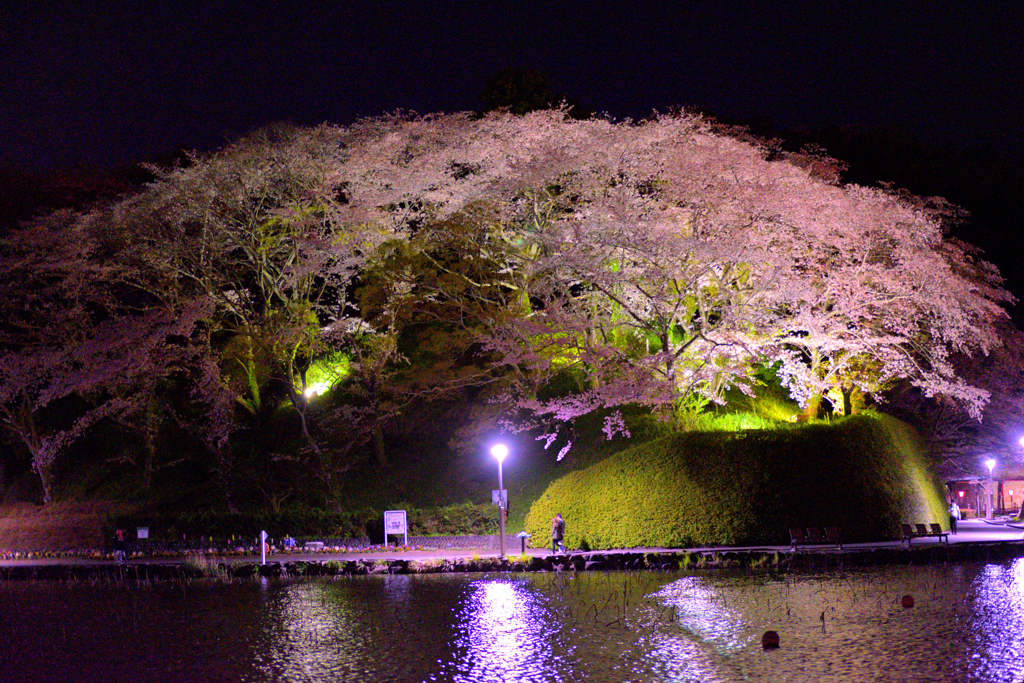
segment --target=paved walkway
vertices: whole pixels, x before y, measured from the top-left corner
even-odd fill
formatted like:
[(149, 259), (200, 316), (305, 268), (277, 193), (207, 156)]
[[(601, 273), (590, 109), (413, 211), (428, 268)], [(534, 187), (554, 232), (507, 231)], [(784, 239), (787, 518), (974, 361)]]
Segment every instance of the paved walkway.
[[(463, 548), (408, 550), (383, 548), (375, 551), (363, 552), (272, 553), (266, 557), (268, 562), (375, 560), (428, 560), (497, 557), (500, 550)], [(1013, 542), (1024, 545), (1024, 524), (1018, 527), (989, 523), (984, 520), (964, 520), (959, 523), (958, 533), (947, 536), (951, 545), (972, 543)], [(777, 546), (706, 547), (684, 548), (639, 548), (593, 551), (605, 554), (659, 552), (710, 552), (747, 551), (790, 552), (790, 545)], [(110, 560), (67, 557), (27, 559), (0, 560), (0, 566), (38, 566), (59, 564), (78, 565), (110, 564)], [(868, 543), (844, 543), (844, 552), (888, 548), (906, 548), (906, 541), (884, 541)], [(154, 557), (130, 560), (128, 564), (181, 564), (186, 558), (177, 557)], [(229, 563), (253, 562), (254, 555), (229, 555), (217, 559)], [(521, 548), (518, 538), (506, 544), (506, 556), (519, 556)], [(940, 538), (916, 538), (912, 542), (913, 547), (941, 544)], [(548, 548), (526, 548), (526, 555), (544, 557), (552, 554)], [(820, 548), (810, 546), (800, 552), (840, 552), (828, 546)]]

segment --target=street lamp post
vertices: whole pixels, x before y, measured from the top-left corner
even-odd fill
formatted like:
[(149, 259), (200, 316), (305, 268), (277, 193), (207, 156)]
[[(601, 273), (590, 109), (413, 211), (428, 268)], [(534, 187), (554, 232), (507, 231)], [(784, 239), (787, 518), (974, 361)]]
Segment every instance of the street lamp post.
[(988, 492), (989, 498), (988, 503), (987, 518), (991, 520), (994, 516), (993, 508), (994, 504), (994, 489), (993, 470), (996, 463), (994, 459), (990, 458), (985, 461), (985, 464), (989, 471), (989, 483)]
[(491, 448), (491, 453), (498, 462), (498, 479), (499, 487), (498, 491), (499, 513), (500, 553), (500, 557), (504, 559), (505, 553), (505, 501), (503, 493), (502, 468), (503, 459), (508, 455), (508, 448), (502, 444), (497, 444)]

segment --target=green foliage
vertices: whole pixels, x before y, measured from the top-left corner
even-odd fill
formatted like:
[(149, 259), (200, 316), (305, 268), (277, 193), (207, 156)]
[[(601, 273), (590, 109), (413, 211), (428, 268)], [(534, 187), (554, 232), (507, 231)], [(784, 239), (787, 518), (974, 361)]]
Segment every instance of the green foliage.
[[(775, 366), (760, 366), (755, 369), (752, 377), (755, 389), (754, 395), (748, 395), (737, 389), (732, 389), (725, 392), (726, 405), (714, 407), (708, 414), (713, 414), (717, 418), (725, 414), (745, 413), (760, 419), (765, 427), (770, 427), (772, 422), (790, 422), (804, 410), (792, 399), (788, 388), (782, 385), (777, 375)], [(752, 426), (740, 428), (757, 428)], [(699, 429), (705, 429), (703, 425)]]
[(327, 354), (313, 361), (305, 374), (306, 383), (308, 387), (316, 387), (319, 394), (326, 389), (331, 388), (350, 374), (350, 358), (344, 353), (335, 351)]
[(462, 503), (433, 509), (413, 509), (408, 512), (410, 534), (431, 536), (464, 535), (488, 535), (498, 533), (498, 523), (497, 508), (491, 505), (483, 504)]
[(943, 522), (947, 518), (940, 485), (926, 465), (923, 448), (912, 428), (890, 417), (875, 415), (861, 415), (839, 420), (830, 425), (781, 426), (773, 430), (681, 433), (622, 451), (584, 470), (572, 472), (552, 483), (532, 506), (525, 523), (537, 546), (550, 536), (551, 517), (560, 511), (566, 519), (567, 547), (619, 548), (640, 547), (684, 547), (788, 542), (788, 527), (838, 526), (847, 540), (860, 541), (898, 538), (900, 522)]
[(718, 431), (737, 432), (745, 430), (766, 429), (771, 429), (777, 426), (777, 421), (747, 412), (739, 412), (719, 414), (708, 412), (695, 417), (688, 423), (692, 431)]
[(222, 565), (218, 559), (206, 557), (201, 555), (190, 555), (185, 558), (184, 565), (187, 571), (191, 576), (201, 578), (227, 578), (227, 569)]

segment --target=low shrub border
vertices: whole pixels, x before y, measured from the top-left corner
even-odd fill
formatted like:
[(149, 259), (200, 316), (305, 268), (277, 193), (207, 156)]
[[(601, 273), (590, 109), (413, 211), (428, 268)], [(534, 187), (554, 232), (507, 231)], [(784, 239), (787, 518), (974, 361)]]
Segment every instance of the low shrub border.
[[(256, 545), (259, 534), (264, 529), (275, 546), (286, 535), (293, 536), (300, 546), (307, 541), (319, 541), (330, 547), (380, 547), (384, 540), (383, 511), (367, 509), (351, 512), (332, 512), (313, 510), (263, 514), (255, 513), (206, 513), (175, 515), (141, 513), (111, 516), (106, 523), (103, 537), (112, 545), (115, 529), (125, 529), (129, 549), (154, 554), (206, 549), (227, 552)], [(498, 534), (497, 512), (492, 506), (465, 503), (436, 508), (420, 509), (398, 503), (394, 509), (406, 509), (410, 536), (473, 536)], [(138, 527), (148, 528), (148, 539), (135, 540)]]

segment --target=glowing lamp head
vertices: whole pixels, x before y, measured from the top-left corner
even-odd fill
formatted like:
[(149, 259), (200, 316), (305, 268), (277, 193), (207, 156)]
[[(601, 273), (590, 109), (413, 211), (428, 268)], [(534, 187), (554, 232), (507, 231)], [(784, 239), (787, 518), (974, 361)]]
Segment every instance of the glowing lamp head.
[(958, 491), (958, 496), (961, 498), (963, 498), (965, 494), (965, 491), (961, 490)]
[(303, 392), (306, 399), (310, 399), (326, 392), (330, 387), (329, 383), (319, 382), (309, 385)]
[(508, 454), (508, 450), (506, 446), (502, 444), (497, 444), (491, 448), (491, 454), (500, 464)]
[(995, 460), (990, 458), (985, 461), (985, 465), (986, 465), (989, 471), (991, 476), (993, 470), (996, 464)]

